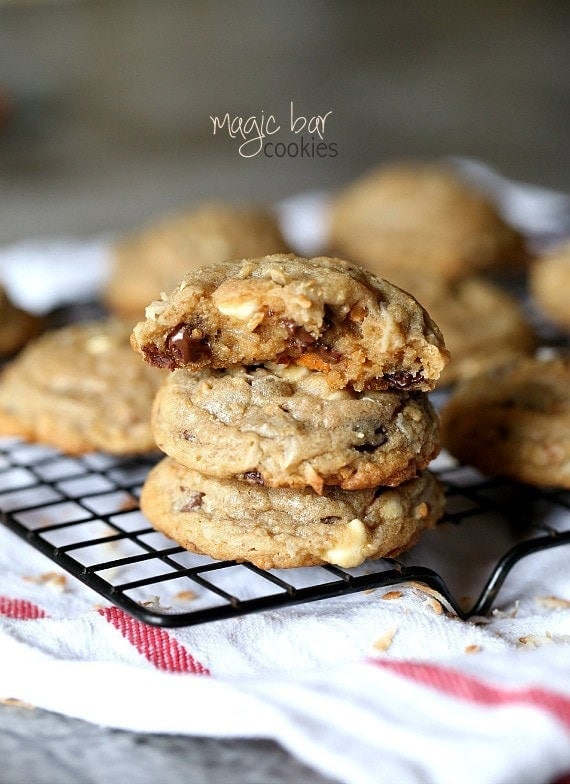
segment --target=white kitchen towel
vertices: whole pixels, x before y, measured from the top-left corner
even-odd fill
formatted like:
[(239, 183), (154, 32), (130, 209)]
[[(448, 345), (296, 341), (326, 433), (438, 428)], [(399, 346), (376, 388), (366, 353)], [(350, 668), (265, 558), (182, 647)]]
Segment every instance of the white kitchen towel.
[[(437, 594), (419, 584), (404, 584), (178, 629), (167, 629), (146, 625), (110, 604), (7, 529), (0, 528), (0, 698), (18, 700), (108, 726), (146, 732), (165, 732), (205, 736), (273, 738), (309, 765), (345, 784), (394, 782), (550, 782), (570, 769), (570, 576), (568, 544), (529, 556), (515, 567), (500, 592), (489, 617), (462, 621), (447, 610)], [(413, 560), (438, 570), (456, 591), (476, 596), (492, 564), (517, 538), (505, 521), (493, 515), (477, 515), (457, 525), (447, 524), (425, 535), (413, 551)], [(141, 602), (157, 607), (188, 610), (201, 596), (180, 596), (176, 580), (141, 588)], [(564, 505), (546, 503), (541, 523), (552, 528), (569, 529), (570, 513)], [(120, 543), (109, 544), (108, 556), (121, 557)], [(243, 569), (241, 589), (255, 576)], [(0, 470), (0, 506), (4, 497)]]
[[(527, 557), (514, 568), (500, 592), (489, 617), (462, 621), (447, 611), (439, 597), (421, 585), (404, 584), (177, 629), (148, 626), (108, 603), (0, 524), (0, 699), (14, 699), (108, 726), (147, 732), (162, 732), (222, 737), (264, 737), (274, 739), (310, 766), (345, 784), (452, 782), (551, 784), (570, 770), (570, 553), (567, 545)], [(456, 594), (475, 598), (494, 563), (518, 538), (509, 525), (492, 515), (476, 515), (459, 526), (445, 525), (425, 535), (413, 552), (413, 560), (441, 572)], [(87, 298), (95, 293), (106, 273), (106, 243), (88, 245), (83, 283), (74, 285)], [(189, 610), (201, 596), (181, 595), (174, 583), (166, 582), (139, 597), (151, 605)], [(51, 254), (48, 278), (61, 284), (57, 273), (71, 264), (81, 270), (82, 243), (50, 244), (50, 249), (66, 247), (61, 266)], [(542, 524), (567, 530), (570, 526), (568, 497), (542, 510)], [(28, 492), (26, 474), (0, 464), (0, 510), (10, 482), (22, 482), (21, 494)], [(298, 225), (294, 211), (307, 212), (311, 204), (323, 213), (319, 196), (281, 206), (284, 224)], [(0, 266), (17, 287), (13, 247), (0, 255)], [(51, 287), (48, 308), (60, 303), (59, 287)], [(566, 202), (564, 198), (548, 202), (548, 216)], [(302, 232), (308, 246), (319, 237)], [(33, 257), (39, 262), (43, 251), (36, 243)], [(20, 245), (20, 265), (25, 264), (26, 252)], [(38, 296), (34, 309), (43, 309)]]

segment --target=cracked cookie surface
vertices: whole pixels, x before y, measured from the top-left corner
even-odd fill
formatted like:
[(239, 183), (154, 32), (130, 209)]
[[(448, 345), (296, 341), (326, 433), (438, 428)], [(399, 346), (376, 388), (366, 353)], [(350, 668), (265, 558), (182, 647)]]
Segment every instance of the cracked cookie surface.
[(169, 217), (165, 217), (122, 238), (112, 247), (112, 269), (104, 294), (105, 303), (112, 312), (126, 318), (141, 319), (146, 306), (163, 292), (170, 292), (188, 271), (228, 259), (256, 256), (289, 250), (274, 215), (259, 208), (234, 206), (230, 204), (212, 203)]
[(295, 364), (325, 373), (331, 389), (351, 386), (355, 389), (432, 389), (449, 357), (440, 330), (425, 311), (412, 296), (356, 266), (342, 260), (323, 257), (308, 259), (289, 254), (275, 255), (215, 264), (188, 274), (170, 296), (150, 304), (146, 310), (146, 319), (135, 326), (131, 340), (133, 346), (150, 364), (171, 369), (186, 367), (194, 371), (207, 367), (219, 369), (236, 365), (277, 364)]
[(220, 478), (240, 478), (251, 483), (279, 487), (311, 487), (320, 494), (324, 485), (337, 485), (348, 490), (399, 484), (426, 467), (439, 451), (438, 419), (425, 393), (331, 390), (322, 373), (297, 366), (192, 372), (179, 369), (170, 374), (158, 392), (153, 408), (153, 431), (158, 447), (177, 462), (206, 474)]
[(48, 332), (33, 341), (4, 369), (0, 378), (0, 434), (18, 436), (53, 445), (68, 453), (79, 453), (95, 450), (102, 450), (117, 454), (138, 453), (156, 449), (150, 426), (150, 415), (153, 398), (165, 374), (149, 367), (133, 352), (129, 344), (130, 325), (112, 319), (69, 326)]
[(329, 563), (352, 568), (368, 558), (394, 556), (414, 545), (424, 529), (433, 527), (443, 512), (444, 496), (438, 481), (427, 471), (398, 487), (348, 491), (334, 487), (319, 496), (310, 489), (269, 488), (233, 480), (217, 480), (181, 466), (169, 458), (165, 458), (150, 471), (141, 493), (141, 509), (153, 526), (189, 550), (223, 560), (228, 559), (251, 562), (263, 569), (300, 567)]
[(521, 482), (539, 486), (558, 486), (570, 488), (570, 358), (559, 357), (551, 360), (530, 359), (522, 360), (476, 378), (462, 385), (448, 401), (442, 413), (442, 436), (444, 446), (462, 462), (471, 464), (487, 475), (509, 477)]

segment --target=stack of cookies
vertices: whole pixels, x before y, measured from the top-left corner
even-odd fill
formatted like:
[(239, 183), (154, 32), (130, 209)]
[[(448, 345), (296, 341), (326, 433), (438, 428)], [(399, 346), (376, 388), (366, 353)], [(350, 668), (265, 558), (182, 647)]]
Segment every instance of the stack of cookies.
[(397, 555), (415, 542), (423, 530), (433, 526), (443, 511), (443, 493), (436, 479), (425, 469), (441, 448), (437, 417), (427, 398), (449, 358), (439, 329), (413, 297), (355, 265), (333, 258), (304, 259), (288, 253), (219, 263), (188, 273), (171, 295), (146, 307), (146, 319), (134, 327), (131, 345), (152, 365), (172, 370), (155, 398), (152, 425), (157, 445), (168, 455), (150, 472), (141, 494), (141, 508), (153, 525), (188, 549), (215, 558), (251, 562), (262, 568), (284, 568), (330, 563), (353, 568), (369, 558)]

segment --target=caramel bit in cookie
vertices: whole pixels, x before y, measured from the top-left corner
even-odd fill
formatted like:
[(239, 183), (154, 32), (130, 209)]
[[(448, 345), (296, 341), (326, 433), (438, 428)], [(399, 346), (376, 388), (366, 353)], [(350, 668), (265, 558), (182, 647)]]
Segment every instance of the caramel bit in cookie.
[(351, 309), (348, 314), (348, 319), (351, 321), (359, 324), (363, 322), (364, 318), (367, 316), (368, 312), (367, 307), (360, 302), (357, 302)]
[(202, 500), (205, 494), (205, 493), (197, 491), (191, 494), (186, 502), (179, 511), (186, 512), (192, 511), (201, 507), (202, 505)]
[(262, 475), (257, 471), (253, 470), (242, 473), (239, 478), (244, 481), (250, 484), (264, 485), (265, 483)]
[(318, 341), (316, 341), (310, 352), (303, 353), (296, 359), (296, 363), (311, 370), (328, 371), (331, 365), (338, 364), (342, 359), (342, 353)]

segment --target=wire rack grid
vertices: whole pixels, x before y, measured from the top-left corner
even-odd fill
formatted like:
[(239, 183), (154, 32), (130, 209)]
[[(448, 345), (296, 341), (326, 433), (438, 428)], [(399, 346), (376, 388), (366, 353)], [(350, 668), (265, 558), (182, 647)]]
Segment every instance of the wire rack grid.
[[(488, 614), (508, 574), (519, 561), (540, 551), (570, 543), (570, 493), (562, 491), (541, 491), (500, 480), (490, 480), (446, 457), (435, 462), (434, 470), (446, 487), (447, 509), (441, 523), (465, 526), (468, 521), (494, 516), (515, 531), (517, 541), (494, 561), (477, 599), (466, 607), (439, 572), (413, 560), (413, 556), (372, 560), (353, 570), (330, 565), (300, 569), (263, 571), (251, 564), (222, 561), (191, 553), (152, 529), (138, 507), (140, 488), (157, 455), (134, 459), (117, 458), (96, 452), (79, 457), (64, 456), (53, 448), (12, 439), (0, 440), (0, 520), (12, 531), (106, 599), (145, 623), (167, 627), (187, 626), (403, 583), (419, 583), (438, 593), (447, 609), (462, 619)], [(544, 526), (545, 510), (555, 509), (564, 523), (555, 529)], [(162, 603), (165, 594), (170, 604)]]

